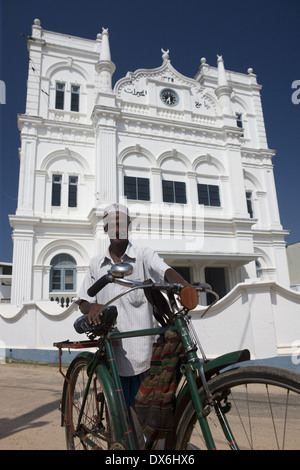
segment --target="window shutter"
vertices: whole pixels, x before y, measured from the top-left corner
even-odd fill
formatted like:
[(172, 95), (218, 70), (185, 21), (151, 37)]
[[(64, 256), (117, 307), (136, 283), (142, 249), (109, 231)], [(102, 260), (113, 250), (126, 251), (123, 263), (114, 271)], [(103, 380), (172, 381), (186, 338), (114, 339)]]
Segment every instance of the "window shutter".
[(56, 97), (55, 108), (58, 109), (64, 109), (64, 100), (65, 88), (65, 84), (61, 83), (56, 83)]
[(209, 194), (210, 206), (220, 206), (220, 200), (219, 191), (219, 187), (215, 185), (210, 185), (208, 186)]
[(61, 204), (61, 185), (62, 179), (61, 175), (53, 175), (52, 178), (52, 203), (51, 201), (52, 206), (60, 206)]
[(209, 205), (209, 199), (208, 195), (207, 186), (206, 184), (199, 184), (197, 185), (198, 193), (198, 200), (199, 204)]
[(174, 192), (173, 181), (162, 180), (163, 197), (163, 201), (172, 203), (175, 202), (175, 197)]
[(181, 203), (186, 204), (186, 186), (184, 182), (179, 182), (175, 181), (174, 183), (175, 191), (175, 202), (177, 203)]
[(78, 181), (78, 177), (76, 176), (70, 176), (69, 179), (69, 184), (68, 203), (68, 207), (77, 207), (77, 201)]
[(149, 179), (147, 178), (137, 178), (137, 185), (138, 199), (141, 200), (145, 200), (149, 201), (150, 199), (150, 190)]

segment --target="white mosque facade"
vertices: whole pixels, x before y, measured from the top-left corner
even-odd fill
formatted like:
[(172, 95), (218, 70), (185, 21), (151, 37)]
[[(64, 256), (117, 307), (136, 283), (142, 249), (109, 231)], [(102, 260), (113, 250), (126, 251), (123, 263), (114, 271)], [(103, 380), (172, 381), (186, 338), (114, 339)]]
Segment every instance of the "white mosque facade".
[[(290, 285), (285, 242), (286, 230), (281, 226), (273, 172), (274, 151), (268, 147), (260, 93), (261, 88), (252, 69), (244, 73), (225, 70), (223, 56), (216, 56), (216, 64), (210, 66), (204, 57), (194, 78), (184, 76), (172, 66), (170, 52), (162, 49), (158, 68), (132, 71), (113, 85), (114, 64), (110, 51), (108, 31), (104, 30), (93, 40), (43, 30), (39, 20), (35, 20), (28, 43), (29, 67), (25, 112), (17, 117), (21, 137), (18, 206), (15, 214), (10, 216), (14, 242), (11, 303), (0, 316), (5, 333), (15, 321), (22, 324), (33, 308), (32, 321), (35, 326), (59, 319), (69, 328), (77, 314), (72, 301), (82, 281), (91, 257), (105, 249), (107, 245), (102, 220), (104, 207), (113, 202), (126, 203), (133, 217), (131, 237), (133, 242), (150, 246), (170, 265), (181, 272), (187, 279), (211, 283), (224, 302), (241, 288), (265, 287), (269, 300), (271, 285), (288, 291)], [(5, 344), (21, 341), (23, 349), (52, 349), (46, 345), (28, 344), (23, 340), (7, 339), (11, 333), (6, 334)], [(200, 309), (208, 303), (205, 295), (200, 300)], [(55, 327), (48, 329), (54, 335)], [(274, 354), (279, 352), (276, 344)]]

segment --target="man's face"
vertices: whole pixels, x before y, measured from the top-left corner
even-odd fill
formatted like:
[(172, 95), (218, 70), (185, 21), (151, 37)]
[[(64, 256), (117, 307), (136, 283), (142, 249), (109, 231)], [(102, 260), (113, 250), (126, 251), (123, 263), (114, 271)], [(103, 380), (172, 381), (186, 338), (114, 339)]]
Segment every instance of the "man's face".
[(109, 236), (110, 240), (128, 240), (128, 226), (130, 221), (127, 215), (122, 212), (110, 212), (105, 219), (105, 230)]

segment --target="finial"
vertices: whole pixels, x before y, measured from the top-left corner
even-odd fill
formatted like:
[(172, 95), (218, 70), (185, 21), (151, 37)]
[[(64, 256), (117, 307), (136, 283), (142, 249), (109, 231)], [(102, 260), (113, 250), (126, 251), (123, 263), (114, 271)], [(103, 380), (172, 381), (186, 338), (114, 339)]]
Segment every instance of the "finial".
[(249, 67), (247, 71), (250, 78), (251, 77), (253, 78), (251, 79), (256, 79), (257, 76), (254, 72), (252, 67), (250, 67), (250, 69)]
[(225, 70), (224, 61), (222, 55), (217, 55), (218, 73), (218, 88), (216, 88), (215, 92), (220, 102), (221, 107), (223, 115), (232, 115), (231, 102), (231, 94), (232, 90), (228, 83)]
[(112, 76), (115, 70), (115, 64), (111, 60), (109, 41), (108, 29), (102, 27), (101, 44), (100, 56), (99, 61), (96, 65), (96, 69), (99, 75), (99, 89), (101, 92), (112, 93)]
[(31, 38), (35, 40), (43, 38), (42, 37), (42, 31), (41, 22), (38, 18), (34, 19), (32, 27), (32, 31)]
[(203, 71), (201, 72), (203, 73), (207, 73), (209, 69), (210, 66), (209, 65), (207, 62), (207, 59), (204, 57), (203, 56), (200, 60), (201, 63), (200, 66), (199, 70)]
[(108, 28), (106, 28), (102, 27), (102, 43), (100, 55), (100, 60), (103, 61), (111, 61), (111, 56), (110, 52), (109, 39)]
[(163, 60), (169, 60), (169, 48), (166, 52), (164, 49), (161, 49), (161, 51), (163, 54), (162, 56)]
[(227, 86), (228, 84), (224, 65), (224, 61), (222, 55), (218, 55), (217, 53), (218, 72), (218, 86)]

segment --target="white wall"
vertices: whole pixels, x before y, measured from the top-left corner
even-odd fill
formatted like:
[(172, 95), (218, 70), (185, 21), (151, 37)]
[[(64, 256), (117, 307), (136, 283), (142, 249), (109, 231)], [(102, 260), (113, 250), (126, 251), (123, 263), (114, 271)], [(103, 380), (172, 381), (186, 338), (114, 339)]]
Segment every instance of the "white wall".
[[(195, 327), (207, 357), (214, 357), (235, 350), (246, 348), (250, 350), (252, 360), (296, 354), (300, 347), (300, 293), (284, 288), (273, 282), (258, 282), (256, 283), (242, 283), (238, 285), (209, 311), (205, 317), (201, 318), (204, 308), (196, 309), (192, 314)], [(58, 354), (52, 343), (67, 340), (81, 340), (86, 339), (86, 335), (78, 335), (73, 328), (74, 321), (80, 314), (75, 303), (65, 310), (54, 302), (42, 301), (34, 303), (29, 303), (19, 307), (7, 304), (0, 305), (0, 342), (5, 350), (6, 357), (49, 362), (57, 362)], [(65, 351), (64, 361), (68, 362), (69, 356)]]

